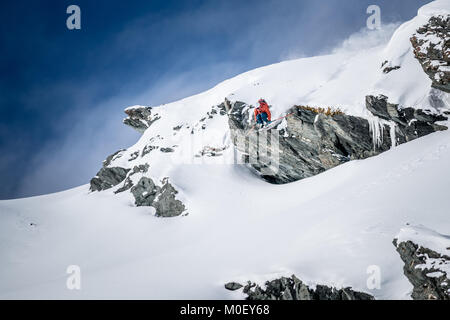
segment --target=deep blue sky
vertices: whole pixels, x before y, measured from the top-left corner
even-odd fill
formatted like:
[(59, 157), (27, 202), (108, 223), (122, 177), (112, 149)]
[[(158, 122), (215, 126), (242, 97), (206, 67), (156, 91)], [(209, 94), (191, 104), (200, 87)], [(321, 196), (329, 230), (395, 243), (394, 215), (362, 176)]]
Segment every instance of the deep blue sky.
[[(58, 191), (87, 183), (101, 166), (101, 162), (108, 154), (131, 145), (139, 136), (121, 123), (124, 108), (133, 104), (155, 105), (171, 101), (206, 90), (221, 81), (253, 68), (296, 57), (326, 53), (348, 36), (364, 27), (367, 18), (366, 9), (371, 3), (381, 6), (383, 23), (405, 21), (415, 16), (418, 8), (429, 1), (423, 0), (245, 0), (175, 0), (135, 0), (131, 1), (97, 0), (13, 0), (0, 2), (1, 31), (0, 64), (0, 199), (22, 197)], [(66, 28), (66, 8), (71, 4), (80, 5), (82, 13), (82, 30), (70, 31)]]

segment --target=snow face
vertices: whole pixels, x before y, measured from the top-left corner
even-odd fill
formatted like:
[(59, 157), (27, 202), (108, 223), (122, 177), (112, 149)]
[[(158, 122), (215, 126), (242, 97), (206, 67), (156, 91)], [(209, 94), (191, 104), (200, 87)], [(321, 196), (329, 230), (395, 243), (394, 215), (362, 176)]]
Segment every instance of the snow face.
[[(258, 282), (281, 275), (295, 274), (306, 281), (337, 286), (352, 286), (356, 289), (374, 294), (377, 298), (406, 299), (411, 288), (402, 271), (403, 265), (391, 242), (405, 222), (424, 224), (442, 233), (450, 230), (448, 215), (450, 200), (447, 194), (450, 187), (450, 133), (440, 132), (400, 146), (377, 157), (349, 163), (312, 178), (282, 186), (270, 185), (259, 180), (242, 167), (218, 165), (189, 166), (177, 169), (175, 176), (186, 197), (190, 213), (187, 217), (164, 219), (152, 217), (150, 208), (134, 208), (131, 196), (126, 194), (112, 195), (111, 191), (89, 194), (87, 186), (57, 194), (34, 198), (1, 202), (1, 249), (0, 298), (146, 298), (155, 299), (240, 298), (223, 289), (223, 284), (230, 281), (254, 280)], [(80, 265), (82, 272), (82, 291), (68, 291), (65, 286), (67, 265)], [(368, 290), (366, 269), (372, 265), (380, 266), (382, 284), (380, 290)]]
[[(0, 202), (0, 298), (74, 298), (210, 299), (243, 298), (237, 293), (231, 293), (222, 288), (225, 282), (251, 280), (257, 282), (293, 273), (310, 284), (320, 283), (339, 287), (352, 286), (356, 290), (368, 292), (379, 298), (396, 299), (408, 298), (411, 286), (403, 274), (401, 261), (391, 242), (404, 223), (424, 224), (443, 233), (450, 230), (448, 215), (450, 178), (450, 132), (440, 132), (401, 146), (374, 158), (351, 162), (312, 178), (286, 185), (270, 185), (257, 178), (245, 166), (228, 164), (234, 156), (226, 115), (208, 116), (224, 98), (253, 104), (262, 96), (271, 104), (274, 119), (296, 104), (338, 108), (349, 114), (371, 118), (365, 107), (365, 95), (385, 93), (392, 102), (411, 107), (433, 108), (430, 99), (430, 81), (405, 45), (413, 32), (432, 10), (447, 10), (449, 1), (437, 1), (419, 11), (419, 16), (398, 28), (389, 44), (384, 40), (394, 32), (393, 26), (387, 26), (379, 33), (362, 33), (353, 37), (331, 55), (289, 61), (253, 70), (226, 81), (201, 94), (154, 108), (160, 118), (147, 129), (138, 142), (112, 159), (109, 165), (129, 168), (142, 164), (150, 164), (147, 175), (159, 182), (167, 176), (188, 209), (189, 215), (171, 219), (154, 218), (154, 208), (134, 206), (134, 199), (129, 192), (113, 194), (119, 186), (103, 192), (89, 193), (87, 185), (66, 192), (34, 198)], [(72, 292), (65, 287), (68, 265), (79, 265), (81, 269), (82, 290)], [(368, 268), (374, 265), (381, 269), (381, 290), (369, 290), (366, 285)], [(400, 69), (384, 74), (380, 66), (385, 60), (400, 65)], [(194, 157), (205, 150), (221, 150), (218, 157)], [(375, 140), (380, 138), (380, 121), (372, 124)], [(159, 149), (143, 152), (149, 145), (175, 150), (167, 154)], [(448, 94), (442, 94), (438, 99), (448, 103)], [(136, 182), (143, 174), (137, 174), (131, 177)], [(366, 43), (361, 35), (366, 35), (371, 39)]]
[(409, 226), (401, 229), (400, 233), (396, 237), (398, 243), (404, 242), (411, 241), (417, 245), (427, 248), (436, 252), (442, 255), (450, 256), (450, 236), (443, 235), (438, 233), (423, 226)]

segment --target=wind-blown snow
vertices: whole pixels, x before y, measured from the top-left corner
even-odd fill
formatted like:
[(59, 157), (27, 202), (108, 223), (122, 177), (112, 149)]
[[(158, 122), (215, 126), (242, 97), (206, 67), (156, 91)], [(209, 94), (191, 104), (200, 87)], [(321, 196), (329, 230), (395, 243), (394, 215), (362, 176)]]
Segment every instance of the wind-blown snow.
[[(257, 178), (245, 166), (224, 164), (234, 156), (230, 141), (227, 117), (217, 115), (200, 123), (210, 109), (227, 98), (253, 104), (262, 96), (272, 105), (274, 117), (279, 116), (295, 104), (338, 107), (347, 113), (372, 119), (365, 108), (365, 95), (385, 93), (391, 101), (405, 106), (435, 109), (430, 100), (431, 82), (406, 46), (408, 39), (431, 13), (450, 9), (450, 2), (441, 0), (420, 9), (418, 17), (400, 27), (389, 44), (384, 40), (394, 32), (393, 26), (386, 26), (380, 33), (366, 34), (373, 39), (360, 50), (353, 51), (362, 37), (356, 35), (340, 49), (330, 55), (288, 61), (250, 71), (224, 82), (201, 94), (155, 108), (161, 119), (154, 122), (137, 143), (111, 162), (111, 166), (129, 167), (145, 163), (150, 163), (148, 175), (157, 180), (168, 176), (188, 209), (189, 216), (167, 219), (155, 218), (153, 208), (134, 206), (134, 200), (129, 192), (114, 194), (115, 188), (102, 192), (88, 193), (88, 185), (53, 195), (0, 202), (0, 298), (108, 298), (189, 299), (241, 298), (240, 294), (224, 291), (223, 284), (229, 281), (262, 280), (293, 273), (306, 282), (353, 287), (373, 294), (378, 298), (407, 299), (412, 287), (403, 275), (403, 264), (391, 242), (405, 223), (423, 224), (444, 234), (450, 230), (448, 215), (450, 182), (450, 132), (440, 132), (398, 147), (371, 159), (351, 162), (312, 178), (283, 186), (271, 185)], [(82, 291), (66, 290), (66, 267), (79, 264), (82, 271)], [(381, 267), (382, 282), (380, 291), (366, 288), (367, 269), (371, 264)], [(175, 149), (174, 153), (163, 153), (157, 150), (130, 162), (130, 156), (150, 144)], [(214, 158), (192, 157), (206, 147), (223, 149), (223, 156)], [(402, 67), (387, 74), (382, 73), (381, 64), (386, 60)], [(379, 123), (371, 122), (375, 140), (380, 138)], [(441, 100), (448, 102), (448, 95), (441, 93)], [(172, 128), (182, 125), (178, 132)]]

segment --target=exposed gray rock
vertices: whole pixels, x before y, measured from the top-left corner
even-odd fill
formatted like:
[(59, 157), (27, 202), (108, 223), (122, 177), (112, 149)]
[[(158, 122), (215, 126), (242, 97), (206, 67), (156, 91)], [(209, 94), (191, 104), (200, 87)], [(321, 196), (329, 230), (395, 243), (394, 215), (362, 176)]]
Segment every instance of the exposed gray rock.
[(168, 147), (166, 148), (160, 148), (160, 151), (164, 153), (173, 153), (175, 150), (172, 148)]
[(400, 66), (394, 66), (392, 67), (387, 67), (383, 69), (383, 73), (387, 73), (385, 74), (392, 72), (390, 71), (394, 71), (400, 69)]
[[(264, 289), (254, 283), (249, 282), (243, 289), (243, 293), (247, 295), (246, 299), (249, 300), (374, 300), (374, 297), (366, 293), (355, 291), (349, 288), (338, 289), (320, 285), (317, 285), (315, 290), (310, 288), (294, 275), (293, 274), (290, 278), (284, 277), (270, 281), (266, 281)], [(233, 290), (228, 288), (226, 289)]]
[(142, 164), (134, 167), (133, 170), (133, 174), (138, 173), (146, 173), (148, 170), (150, 166), (146, 163), (147, 164)]
[(93, 179), (91, 179), (90, 184), (90, 191), (99, 191), (106, 190), (121, 183), (126, 177), (130, 169), (119, 167), (108, 167), (111, 165), (112, 161), (122, 157), (125, 150), (120, 150), (107, 157), (103, 162), (103, 166)]
[(151, 126), (152, 123), (160, 119), (160, 117), (158, 114), (152, 115), (152, 109), (154, 108), (148, 107), (141, 106), (137, 107), (132, 107), (125, 109), (125, 113), (129, 116), (123, 120), (123, 123), (131, 127), (141, 133), (142, 133)]
[(427, 24), (418, 29), (416, 34), (410, 39), (413, 47), (415, 56), (420, 63), (425, 73), (429, 76), (432, 81), (432, 86), (440, 90), (450, 93), (450, 37), (450, 15), (441, 15), (437, 16), (431, 17)]
[(145, 173), (147, 172), (149, 168), (149, 164), (142, 164), (144, 165), (135, 166), (132, 171), (128, 174), (122, 186), (115, 191), (116, 194), (123, 192), (132, 188), (133, 187), (133, 183), (130, 177), (137, 173)]
[(156, 216), (165, 217), (173, 217), (181, 215), (186, 209), (184, 204), (179, 200), (175, 197), (178, 192), (169, 182), (168, 178), (165, 178), (162, 183), (164, 183), (159, 191), (158, 196), (153, 205), (156, 210)]
[[(316, 175), (336, 166), (354, 159), (363, 159), (377, 154), (390, 148), (391, 144), (388, 127), (383, 130), (383, 143), (379, 145), (374, 145), (368, 121), (364, 119), (345, 115), (328, 116), (295, 106), (287, 112), (292, 115), (286, 118), (286, 128), (279, 132), (279, 137), (273, 136), (276, 132), (272, 130), (270, 135), (265, 132), (257, 132), (249, 126), (249, 114), (247, 105), (239, 102), (234, 104), (229, 116), (229, 120), (233, 142), (237, 149), (245, 157), (244, 161), (260, 172), (263, 178), (272, 183), (288, 183)], [(279, 162), (273, 163), (273, 155), (278, 155)], [(272, 142), (271, 138), (278, 139), (278, 145)]]
[[(397, 105), (388, 103), (386, 97), (382, 96), (378, 97), (367, 96), (367, 107), (373, 114), (381, 119), (386, 120), (384, 124), (380, 122), (381, 127), (379, 140), (374, 141), (373, 132), (376, 128), (366, 119), (352, 116), (337, 112), (328, 115), (309, 108), (296, 106), (290, 109), (283, 128), (279, 130), (263, 131), (254, 130), (249, 106), (242, 102), (235, 102), (229, 114), (229, 123), (233, 143), (238, 151), (243, 155), (245, 163), (249, 164), (265, 179), (269, 182), (279, 184), (292, 182), (313, 176), (351, 160), (364, 159), (381, 153), (390, 149), (394, 143), (400, 144), (439, 130), (446, 130), (446, 127), (435, 124), (436, 121), (446, 120), (446, 117), (431, 114), (424, 111), (410, 108), (399, 110)], [(391, 126), (395, 126), (396, 141), (391, 141)], [(273, 161), (278, 158), (278, 162)]]
[(377, 96), (377, 97), (369, 95), (370, 96), (366, 96), (366, 106), (369, 111), (374, 115), (382, 119), (387, 120), (392, 120), (404, 125), (408, 123), (399, 121), (399, 116), (398, 105), (389, 103), (387, 97), (382, 95)]
[(383, 62), (382, 67), (383, 73), (385, 73), (386, 74), (399, 69), (402, 67), (398, 66), (395, 66), (391, 65), (388, 61), (384, 61), (386, 62)]
[[(413, 286), (412, 298), (416, 300), (450, 300), (450, 276), (440, 268), (435, 267), (446, 264), (450, 264), (450, 257), (443, 255), (431, 250), (418, 245), (410, 241), (398, 243), (396, 239), (393, 242), (402, 260), (405, 264), (403, 269), (406, 276)], [(429, 276), (433, 273), (437, 274), (441, 276)]]
[(398, 105), (389, 103), (387, 97), (382, 95), (376, 96), (366, 96), (366, 105), (369, 111), (379, 118), (396, 123), (396, 132), (397, 144), (401, 144), (424, 136), (437, 131), (447, 130), (448, 128), (444, 126), (436, 124), (436, 122), (448, 120), (448, 118), (439, 114), (435, 114), (430, 111), (411, 108), (406, 108), (400, 109)]
[(235, 282), (232, 282), (225, 284), (225, 288), (228, 290), (233, 291), (235, 291), (243, 287), (244, 286), (240, 284)]
[(135, 198), (135, 202), (136, 206), (152, 206), (155, 199), (158, 194), (160, 187), (156, 186), (152, 179), (146, 177), (142, 177), (135, 186), (131, 187), (131, 192)]
[(157, 186), (151, 178), (146, 177), (142, 177), (136, 185), (131, 188), (131, 192), (135, 199), (136, 206), (153, 206), (156, 210), (156, 216), (161, 217), (173, 217), (181, 215), (186, 209), (183, 203), (175, 197), (178, 192), (169, 182), (168, 178), (165, 178), (162, 182), (162, 187)]
[(106, 167), (110, 165), (112, 161), (121, 157), (122, 157), (124, 151), (127, 151), (124, 149), (122, 149), (109, 156), (103, 161), (103, 167)]
[(127, 174), (130, 169), (127, 169), (119, 167), (104, 167), (97, 173), (96, 177), (92, 178), (90, 182), (90, 191), (100, 191), (108, 189), (119, 184), (126, 178)]
[(158, 147), (156, 146), (150, 145), (146, 145), (142, 151), (141, 157), (143, 157), (148, 154), (152, 151), (156, 149), (158, 149)]
[(139, 157), (139, 153), (141, 152), (137, 151), (131, 154), (129, 160), (127, 161), (133, 161)]

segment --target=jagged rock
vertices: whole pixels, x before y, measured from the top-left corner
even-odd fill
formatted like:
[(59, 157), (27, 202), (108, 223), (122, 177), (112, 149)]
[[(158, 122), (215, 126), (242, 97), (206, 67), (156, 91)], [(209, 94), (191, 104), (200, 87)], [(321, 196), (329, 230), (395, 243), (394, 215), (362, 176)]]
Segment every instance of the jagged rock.
[(400, 66), (394, 66), (392, 67), (387, 67), (383, 69), (383, 73), (385, 73), (386, 74), (392, 72), (390, 71), (394, 71), (400, 69)]
[(133, 161), (139, 157), (139, 153), (141, 152), (137, 151), (133, 153), (132, 153), (128, 161)]
[(376, 116), (382, 119), (396, 123), (396, 132), (397, 143), (401, 144), (424, 136), (437, 131), (447, 130), (448, 128), (444, 126), (436, 124), (436, 122), (448, 120), (448, 118), (439, 114), (434, 114), (429, 111), (411, 108), (406, 108), (400, 109), (398, 105), (389, 103), (387, 97), (383, 95), (376, 96), (366, 96), (366, 106), (369, 111)]
[(377, 97), (369, 95), (370, 96), (366, 96), (366, 106), (369, 111), (374, 115), (382, 119), (387, 120), (392, 120), (400, 124), (406, 125), (408, 123), (400, 121), (398, 109), (398, 105), (389, 103), (388, 101), (388, 97), (381, 95), (377, 96)]
[(127, 174), (130, 169), (127, 169), (119, 167), (104, 167), (97, 173), (96, 177), (92, 178), (90, 182), (90, 191), (100, 191), (108, 189), (119, 184), (126, 178)]
[(384, 61), (382, 65), (383, 74), (384, 73), (386, 74), (399, 69), (402, 67), (398, 66), (394, 66), (389, 63), (389, 61)]
[[(446, 120), (446, 117), (410, 108), (400, 110), (397, 105), (388, 103), (387, 98), (383, 96), (375, 97), (370, 95), (366, 99), (367, 108), (381, 120), (374, 124), (363, 118), (348, 115), (338, 112), (328, 114), (317, 111), (311, 108), (296, 106), (287, 111), (288, 116), (279, 130), (259, 131), (252, 129), (251, 108), (243, 102), (234, 102), (229, 115), (229, 123), (233, 143), (238, 151), (243, 155), (245, 163), (249, 164), (268, 182), (279, 184), (292, 182), (313, 176), (351, 160), (365, 159), (379, 154), (390, 149), (393, 144), (397, 145), (437, 131), (448, 129), (434, 122)], [(391, 127), (395, 135), (395, 141), (391, 141)]]
[(122, 182), (126, 178), (127, 174), (130, 170), (125, 168), (119, 167), (109, 167), (113, 161), (123, 156), (123, 152), (126, 151), (122, 149), (107, 157), (103, 162), (103, 166), (93, 179), (91, 179), (90, 184), (90, 191), (99, 191), (106, 190), (115, 186)]
[(175, 150), (172, 148), (168, 147), (166, 148), (160, 148), (160, 151), (164, 153), (173, 153)]
[(147, 145), (147, 147), (146, 145), (142, 151), (141, 157), (143, 157), (152, 151), (156, 149), (158, 149), (158, 147), (156, 146), (151, 145)]
[(131, 179), (130, 178), (126, 178), (124, 182), (122, 187), (118, 188), (114, 193), (116, 194), (121, 193), (130, 189), (133, 187), (133, 183)]
[(395, 238), (393, 242), (402, 260), (405, 264), (403, 269), (406, 276), (413, 286), (412, 298), (416, 300), (450, 300), (450, 275), (443, 271), (442, 266), (446, 265), (450, 265), (450, 256), (442, 255), (432, 250), (423, 247), (411, 241), (406, 241), (400, 242)]
[(131, 192), (135, 199), (135, 206), (152, 206), (155, 199), (159, 191), (159, 187), (155, 185), (152, 179), (147, 177), (142, 177), (135, 186), (131, 187)]
[(169, 183), (168, 177), (162, 181), (162, 187), (157, 186), (151, 178), (146, 177), (142, 177), (136, 185), (131, 188), (131, 192), (135, 199), (135, 206), (153, 206), (156, 210), (156, 216), (161, 217), (173, 217), (181, 215), (186, 209), (183, 203), (174, 196), (179, 192)]
[(103, 161), (103, 167), (108, 167), (111, 163), (112, 161), (121, 157), (122, 157), (124, 151), (127, 151), (124, 149), (122, 149), (109, 156)]
[(158, 197), (153, 204), (153, 206), (156, 210), (156, 216), (165, 217), (173, 217), (181, 215), (186, 209), (183, 203), (179, 200), (177, 200), (175, 196), (178, 192), (169, 182), (168, 178), (163, 179), (163, 185), (159, 191)]
[(149, 168), (149, 164), (142, 164), (144, 165), (134, 166), (132, 172), (128, 174), (124, 182), (122, 187), (118, 188), (115, 192), (117, 194), (123, 192), (132, 188), (133, 187), (133, 183), (131, 178), (134, 174), (139, 173), (145, 173), (147, 172)]
[(152, 123), (160, 119), (160, 117), (158, 114), (152, 115), (152, 108), (150, 107), (139, 106), (130, 107), (125, 109), (125, 113), (129, 116), (123, 120), (124, 124), (129, 126), (141, 133), (142, 133), (151, 126)]
[(231, 282), (226, 284), (225, 283), (225, 287), (227, 290), (234, 291), (238, 290), (244, 286), (240, 284), (235, 282)]
[(413, 47), (415, 56), (420, 63), (425, 73), (429, 76), (432, 81), (432, 86), (440, 90), (450, 93), (450, 40), (449, 36), (450, 32), (450, 15), (440, 15), (431, 17), (427, 24), (418, 29), (415, 35), (410, 39)]
[(247, 295), (246, 299), (249, 300), (374, 300), (374, 297), (369, 294), (355, 291), (350, 288), (338, 289), (320, 285), (317, 286), (315, 290), (310, 288), (294, 275), (293, 274), (290, 278), (284, 277), (270, 281), (266, 281), (264, 289), (255, 283), (249, 282), (243, 289), (243, 293)]
[[(248, 106), (241, 102), (236, 102), (233, 106), (229, 116), (229, 123), (231, 130), (232, 140), (238, 151), (244, 155), (246, 162), (259, 172), (267, 181), (278, 184), (291, 182), (313, 176), (336, 166), (354, 159), (363, 159), (387, 150), (391, 147), (389, 128), (385, 127), (382, 133), (383, 137), (382, 142), (374, 145), (369, 123), (366, 119), (340, 114), (329, 116), (300, 107), (294, 107), (287, 112), (290, 116), (285, 119), (285, 128), (279, 131), (279, 137), (274, 136), (275, 130), (270, 131), (271, 136), (264, 132), (251, 131), (249, 123), (250, 113)], [(273, 163), (274, 155), (278, 156), (279, 162)], [(272, 137), (279, 143), (272, 143)]]

